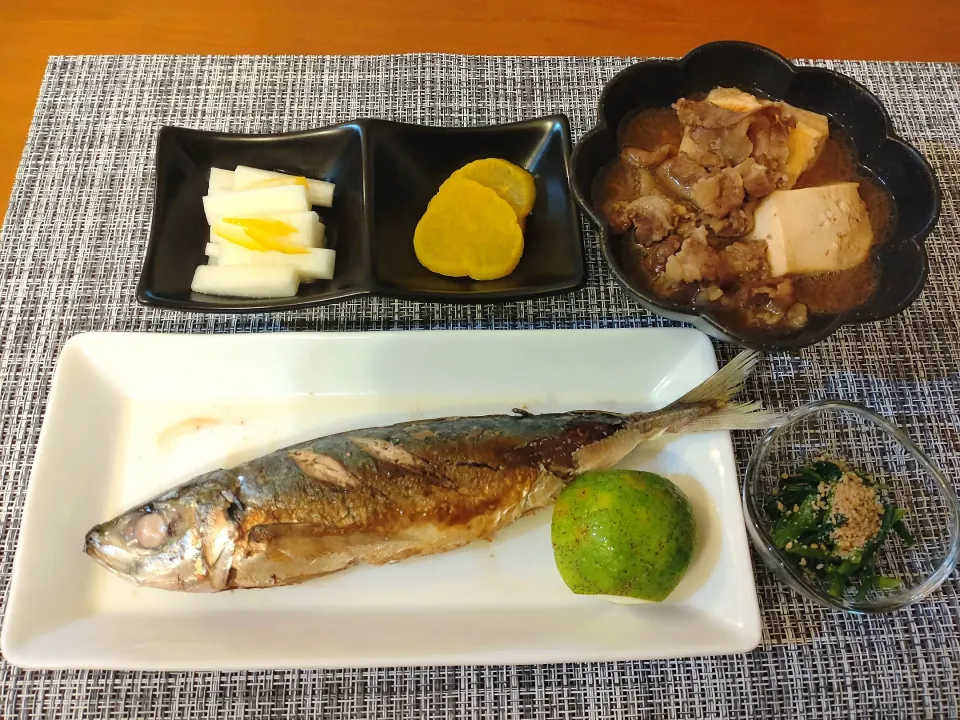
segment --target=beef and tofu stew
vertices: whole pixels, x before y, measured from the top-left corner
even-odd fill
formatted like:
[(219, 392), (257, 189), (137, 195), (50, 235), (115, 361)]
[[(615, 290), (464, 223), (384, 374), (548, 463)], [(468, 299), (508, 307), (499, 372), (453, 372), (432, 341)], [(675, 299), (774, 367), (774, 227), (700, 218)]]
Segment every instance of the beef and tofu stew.
[(618, 159), (599, 176), (593, 199), (620, 240), (620, 262), (633, 279), (660, 297), (713, 310), (746, 331), (785, 334), (806, 326), (811, 314), (834, 314), (865, 304), (877, 289), (877, 273), (870, 255), (873, 245), (881, 240), (888, 223), (889, 201), (881, 186), (860, 175), (845, 139), (832, 136), (825, 116), (780, 102), (772, 102), (732, 88), (716, 88), (702, 99), (681, 99), (669, 108), (644, 109), (620, 124)]

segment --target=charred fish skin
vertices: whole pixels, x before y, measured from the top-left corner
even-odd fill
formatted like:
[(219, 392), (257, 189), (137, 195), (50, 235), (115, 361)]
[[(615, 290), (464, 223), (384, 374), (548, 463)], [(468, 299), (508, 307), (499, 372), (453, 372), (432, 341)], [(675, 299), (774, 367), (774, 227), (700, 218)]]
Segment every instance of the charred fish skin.
[(235, 468), (240, 477), (240, 497), (247, 504), (266, 506), (277, 504), (282, 496), (305, 495), (325, 502), (342, 498), (346, 489), (360, 491), (382, 485), (381, 492), (395, 496), (402, 505), (406, 493), (417, 491), (421, 487), (456, 487), (462, 493), (469, 493), (478, 477), (487, 478), (481, 471), (507, 470), (514, 467), (545, 468), (564, 475), (574, 470), (573, 454), (582, 446), (609, 436), (625, 426), (626, 416), (611, 413), (585, 412), (526, 416), (505, 415), (417, 421), (341, 433), (290, 446)]
[(553, 415), (437, 419), (343, 433), (289, 447), (237, 468), (235, 492), (248, 509), (239, 533), (247, 541), (239, 543), (229, 579), (229, 587), (257, 587), (298, 582), (358, 563), (380, 564), (418, 555), (450, 550), (481, 538), (491, 538), (500, 528), (533, 509), (547, 505), (574, 469), (573, 453), (585, 443), (611, 436), (626, 423), (623, 416), (607, 413), (574, 413)]
[[(85, 551), (109, 569), (140, 584), (176, 590), (201, 591), (280, 585), (299, 582), (361, 562), (380, 564), (419, 554), (445, 551), (491, 535), (526, 512), (550, 503), (562, 484), (554, 472), (566, 479), (574, 469), (573, 453), (585, 443), (611, 436), (625, 425), (626, 415), (586, 411), (546, 415), (519, 414), (477, 417), (440, 418), (339, 433), (286, 447), (235, 467), (209, 472), (163, 493), (155, 499), (91, 530), (86, 539)], [(146, 517), (162, 515), (171, 537), (160, 549), (142, 547), (132, 532)]]
[[(233, 468), (204, 474), (94, 529), (87, 537), (86, 551), (107, 568), (139, 584), (175, 590), (200, 591), (266, 587), (296, 583), (358, 564), (383, 564), (414, 556), (448, 551), (493, 534), (526, 513), (552, 503), (556, 493), (580, 471), (613, 466), (646, 439), (675, 432), (768, 427), (779, 419), (754, 405), (729, 402), (757, 360), (757, 353), (744, 353), (698, 387), (661, 411), (630, 414), (590, 411), (537, 415), (522, 411), (509, 415), (440, 418), (339, 433), (290, 446)], [(156, 529), (164, 527), (166, 535), (156, 543)]]

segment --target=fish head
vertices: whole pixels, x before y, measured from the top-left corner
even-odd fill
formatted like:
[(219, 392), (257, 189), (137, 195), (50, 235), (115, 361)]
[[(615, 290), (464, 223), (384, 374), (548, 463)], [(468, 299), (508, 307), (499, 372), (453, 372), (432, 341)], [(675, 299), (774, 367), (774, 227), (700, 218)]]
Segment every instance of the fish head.
[(177, 488), (91, 529), (86, 536), (84, 551), (109, 570), (139, 585), (170, 590), (191, 591), (216, 591), (226, 588), (244, 505), (234, 495), (217, 484), (201, 484), (186, 489)]

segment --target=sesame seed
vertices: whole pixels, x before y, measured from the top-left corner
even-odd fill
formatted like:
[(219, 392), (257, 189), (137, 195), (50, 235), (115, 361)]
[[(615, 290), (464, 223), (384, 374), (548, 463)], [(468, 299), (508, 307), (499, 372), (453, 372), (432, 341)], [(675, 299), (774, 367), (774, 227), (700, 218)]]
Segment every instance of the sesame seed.
[(801, 558), (799, 564), (802, 566), (806, 566), (806, 558)]
[(816, 543), (811, 543), (810, 546), (811, 549), (818, 549), (819, 547), (820, 546)]
[(788, 541), (785, 546), (785, 549), (790, 549), (793, 547), (793, 543), (792, 541)]
[(819, 563), (816, 567), (817, 570), (820, 570), (824, 568), (824, 564), (823, 563)]
[(776, 505), (777, 509), (782, 512), (784, 511), (784, 506), (781, 501), (780, 503), (779, 500)]
[(853, 551), (863, 548), (880, 530), (883, 509), (874, 487), (867, 486), (857, 474), (847, 471), (841, 477), (834, 488), (832, 507), (828, 521), (836, 525), (831, 535), (836, 545), (837, 554), (841, 557), (846, 557)]
[(793, 512), (798, 512), (799, 510), (799, 506), (795, 504), (793, 507)]

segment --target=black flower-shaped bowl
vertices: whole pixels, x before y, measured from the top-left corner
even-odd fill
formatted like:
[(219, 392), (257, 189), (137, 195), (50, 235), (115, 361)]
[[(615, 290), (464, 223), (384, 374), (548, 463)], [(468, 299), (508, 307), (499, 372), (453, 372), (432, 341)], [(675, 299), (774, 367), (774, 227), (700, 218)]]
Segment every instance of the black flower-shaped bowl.
[[(842, 326), (880, 320), (900, 313), (919, 297), (928, 276), (928, 259), (923, 243), (940, 215), (941, 191), (932, 169), (921, 153), (897, 136), (886, 111), (876, 96), (851, 78), (827, 69), (795, 66), (782, 56), (766, 48), (745, 42), (721, 41), (700, 46), (678, 60), (646, 60), (627, 67), (607, 82), (599, 101), (598, 124), (577, 143), (572, 156), (573, 192), (578, 203), (599, 229), (601, 250), (619, 283), (649, 311), (676, 321), (690, 323), (712, 336), (746, 347), (761, 350), (791, 350), (819, 343)], [(891, 230), (886, 240), (873, 249), (881, 274), (878, 290), (868, 304), (838, 315), (812, 315), (806, 328), (788, 335), (748, 332), (730, 326), (710, 311), (660, 298), (630, 278), (621, 265), (615, 236), (591, 200), (593, 183), (601, 170), (617, 156), (617, 128), (626, 116), (639, 108), (668, 106), (681, 97), (704, 93), (717, 86), (734, 87), (828, 115), (832, 130), (838, 128), (851, 141), (859, 169), (885, 187), (892, 199)]]

